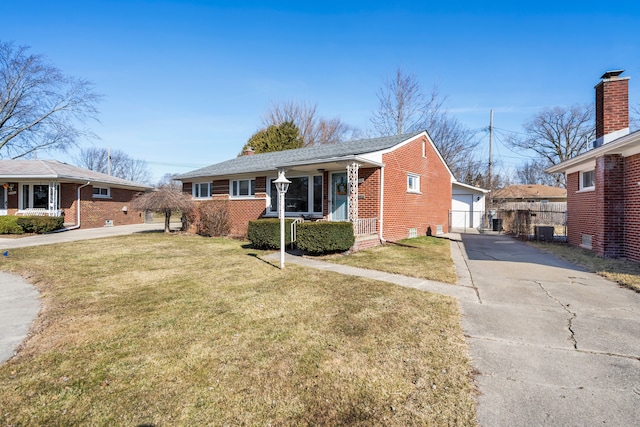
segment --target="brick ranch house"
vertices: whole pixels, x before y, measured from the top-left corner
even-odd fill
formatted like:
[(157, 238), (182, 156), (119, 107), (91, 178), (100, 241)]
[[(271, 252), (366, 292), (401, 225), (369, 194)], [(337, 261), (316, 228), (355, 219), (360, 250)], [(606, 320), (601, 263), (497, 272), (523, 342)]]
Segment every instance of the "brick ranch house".
[(191, 194), (196, 201), (213, 200), (228, 200), (231, 220), (231, 236), (246, 237), (249, 220), (278, 216), (278, 198), (274, 182), (280, 170), (284, 170), (291, 183), (286, 194), (286, 216), (310, 220), (349, 221), (354, 222), (354, 230), (359, 239), (358, 248), (420, 235), (448, 232), (448, 218), (451, 201), (453, 176), (426, 131), (408, 134), (315, 146), (285, 151), (256, 154), (245, 152), (242, 156), (177, 176), (183, 184), (183, 191)]
[(627, 258), (640, 262), (640, 156), (640, 132), (629, 133), (628, 81), (630, 77), (620, 77), (622, 70), (605, 72), (595, 89), (596, 95), (596, 139), (593, 149), (545, 170), (550, 173), (562, 173), (566, 174), (567, 190), (567, 218), (568, 240), (571, 244), (593, 250), (596, 254), (608, 258)]
[(64, 216), (65, 228), (96, 228), (108, 225), (123, 225), (143, 223), (145, 218), (142, 212), (130, 212), (128, 206), (132, 199), (141, 192), (148, 191), (151, 187), (53, 160), (0, 160), (0, 215), (23, 215)]

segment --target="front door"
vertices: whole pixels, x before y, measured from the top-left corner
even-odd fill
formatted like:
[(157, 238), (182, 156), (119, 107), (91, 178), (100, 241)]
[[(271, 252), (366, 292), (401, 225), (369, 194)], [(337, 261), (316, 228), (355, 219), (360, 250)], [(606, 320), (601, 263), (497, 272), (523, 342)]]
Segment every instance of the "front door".
[(332, 198), (332, 221), (348, 221), (348, 189), (347, 174), (346, 173), (336, 173), (332, 174), (332, 188), (331, 192)]
[(7, 215), (7, 189), (3, 187), (5, 186), (0, 186), (0, 215)]

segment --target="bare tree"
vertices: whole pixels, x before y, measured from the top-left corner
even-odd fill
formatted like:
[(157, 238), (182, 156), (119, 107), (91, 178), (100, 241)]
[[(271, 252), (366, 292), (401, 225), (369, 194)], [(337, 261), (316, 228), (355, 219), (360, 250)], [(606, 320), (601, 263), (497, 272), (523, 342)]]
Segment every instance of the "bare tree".
[(147, 210), (159, 213), (164, 213), (165, 217), (165, 223), (164, 232), (170, 233), (170, 219), (172, 212), (179, 211), (185, 214), (189, 212), (194, 207), (193, 202), (190, 196), (178, 190), (167, 188), (162, 188), (155, 191), (144, 193), (131, 201), (131, 209), (138, 211), (145, 211)]
[(469, 171), (469, 156), (478, 144), (474, 133), (447, 112), (444, 105), (447, 98), (441, 96), (436, 84), (429, 95), (425, 95), (415, 74), (408, 74), (398, 67), (393, 78), (387, 79), (377, 94), (379, 103), (370, 120), (377, 135), (384, 136), (426, 130), (446, 162), (456, 177)]
[(267, 128), (270, 126), (279, 126), (284, 123), (291, 122), (297, 127), (303, 140), (305, 146), (311, 146), (319, 144), (327, 144), (334, 143), (350, 139), (358, 134), (357, 129), (343, 122), (339, 118), (327, 119), (319, 116), (317, 112), (317, 105), (304, 102), (287, 101), (285, 102), (274, 102), (267, 113), (262, 118), (263, 125)]
[(393, 78), (387, 79), (377, 94), (379, 104), (377, 109), (370, 120), (376, 132), (381, 136), (401, 134), (418, 130), (425, 130), (428, 122), (428, 111), (440, 110), (443, 100), (438, 99), (435, 87), (430, 98), (426, 97), (422, 91), (420, 84), (415, 74), (407, 74), (398, 67)]
[(520, 149), (531, 150), (538, 154), (542, 160), (550, 165), (554, 165), (571, 158), (591, 148), (589, 144), (595, 137), (594, 111), (592, 106), (584, 104), (577, 104), (570, 107), (561, 107), (547, 108), (536, 114), (523, 125), (525, 135), (515, 135), (508, 138), (510, 143)]
[(544, 170), (551, 165), (547, 161), (540, 159), (533, 159), (524, 163), (517, 168), (515, 172), (517, 180), (519, 184), (531, 184), (552, 185), (559, 185), (563, 180), (560, 178), (561, 174), (556, 174), (557, 176), (545, 173)]
[(148, 165), (145, 161), (132, 158), (121, 150), (109, 150), (105, 148), (91, 147), (81, 149), (79, 154), (74, 159), (77, 165), (91, 170), (136, 182), (148, 182), (150, 177), (150, 173)]
[(167, 188), (179, 191), (183, 190), (182, 189), (182, 181), (174, 179), (175, 173), (165, 173), (155, 186), (158, 188)]
[(57, 68), (47, 63), (46, 59), (40, 55), (29, 55), (27, 46), (16, 47), (13, 43), (0, 42), (0, 157), (18, 158), (29, 155), (37, 150), (64, 150), (75, 144), (83, 137), (95, 137), (88, 129), (81, 129), (76, 126), (90, 119), (97, 119), (97, 103), (101, 100), (101, 96), (93, 92), (93, 85), (87, 81), (66, 76)]

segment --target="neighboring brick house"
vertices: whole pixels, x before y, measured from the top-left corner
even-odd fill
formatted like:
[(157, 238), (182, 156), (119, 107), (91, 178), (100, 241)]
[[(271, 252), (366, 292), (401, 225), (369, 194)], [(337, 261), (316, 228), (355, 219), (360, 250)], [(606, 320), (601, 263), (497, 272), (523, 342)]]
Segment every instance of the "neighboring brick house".
[(357, 235), (369, 237), (368, 244), (378, 244), (387, 240), (394, 241), (413, 236), (447, 232), (453, 176), (427, 133), (423, 131), (408, 134), (314, 146), (291, 150), (259, 154), (246, 153), (236, 158), (177, 176), (183, 183), (183, 191), (191, 194), (195, 200), (228, 200), (231, 220), (231, 235), (246, 237), (249, 220), (267, 217), (277, 217), (277, 192), (273, 183), (280, 170), (285, 170), (286, 176), (292, 182), (286, 194), (286, 216), (303, 218), (309, 220), (352, 221)]
[(640, 261), (640, 155), (640, 132), (629, 133), (628, 83), (630, 77), (620, 77), (622, 69), (605, 73), (596, 88), (596, 138), (594, 149), (547, 169), (548, 173), (562, 173), (566, 174), (567, 192), (567, 230), (569, 243), (593, 250), (598, 255), (609, 258), (627, 258)]
[(151, 187), (53, 160), (0, 160), (0, 215), (25, 215), (64, 216), (65, 228), (96, 228), (108, 225), (122, 225), (144, 223), (144, 216), (142, 212), (133, 212), (129, 210), (129, 204), (133, 198), (141, 192), (148, 191)]

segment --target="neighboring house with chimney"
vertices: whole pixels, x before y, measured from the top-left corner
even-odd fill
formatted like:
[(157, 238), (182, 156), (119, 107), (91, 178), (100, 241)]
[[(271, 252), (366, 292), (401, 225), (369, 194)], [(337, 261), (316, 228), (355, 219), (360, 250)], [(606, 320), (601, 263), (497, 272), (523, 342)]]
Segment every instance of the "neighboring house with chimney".
[(129, 210), (129, 204), (133, 198), (141, 192), (151, 190), (148, 186), (53, 160), (0, 160), (0, 215), (64, 216), (64, 225), (68, 228), (96, 228), (105, 226), (143, 223), (145, 219), (142, 212), (133, 212)]
[(285, 200), (286, 216), (309, 220), (350, 221), (354, 223), (354, 230), (359, 239), (358, 248), (420, 235), (448, 232), (448, 221), (454, 177), (426, 131), (401, 135), (313, 146), (283, 151), (245, 155), (177, 176), (183, 184), (183, 191), (189, 193), (195, 201), (226, 200), (230, 211), (231, 235), (243, 237), (247, 235), (248, 221), (260, 218), (278, 217), (278, 198), (274, 183), (280, 170), (285, 170), (286, 178), (291, 181)]
[(640, 132), (629, 133), (628, 77), (621, 77), (623, 70), (607, 71), (596, 86), (596, 139), (593, 149), (547, 169), (547, 173), (562, 173), (566, 174), (567, 192), (567, 222), (568, 242), (574, 245), (593, 250), (596, 254), (608, 258), (627, 258), (640, 261), (640, 217), (637, 213), (640, 206)]

